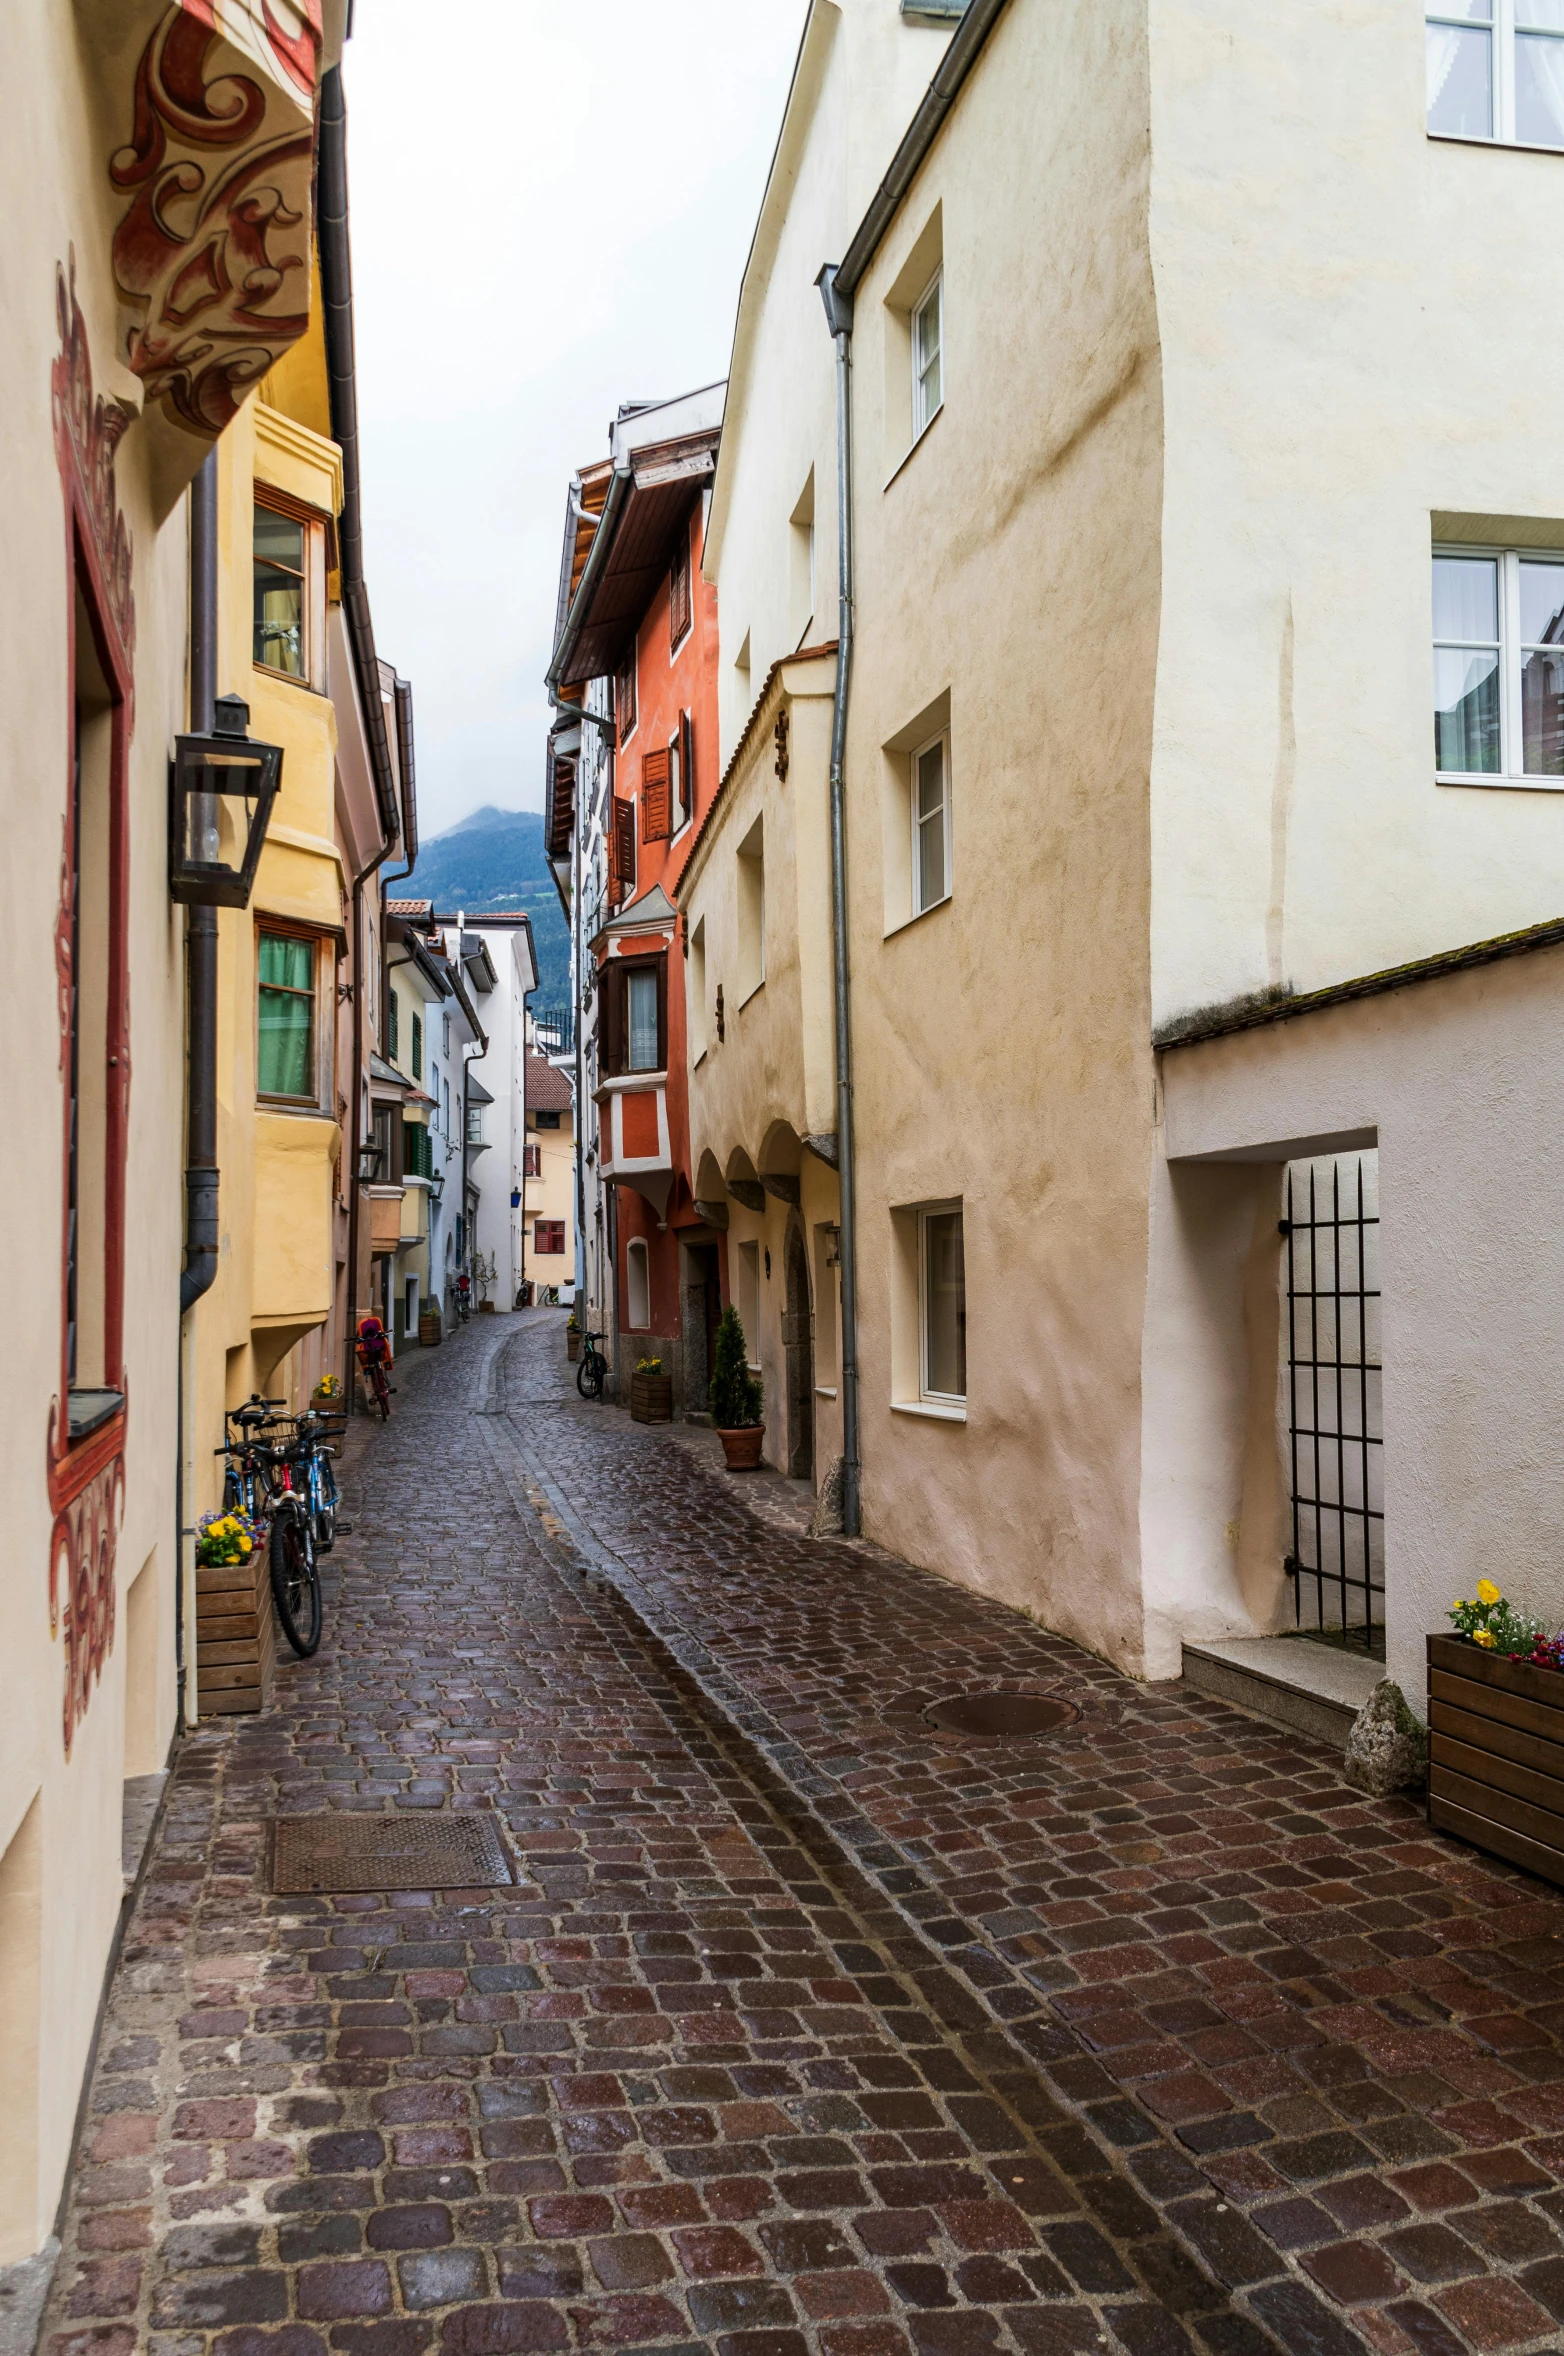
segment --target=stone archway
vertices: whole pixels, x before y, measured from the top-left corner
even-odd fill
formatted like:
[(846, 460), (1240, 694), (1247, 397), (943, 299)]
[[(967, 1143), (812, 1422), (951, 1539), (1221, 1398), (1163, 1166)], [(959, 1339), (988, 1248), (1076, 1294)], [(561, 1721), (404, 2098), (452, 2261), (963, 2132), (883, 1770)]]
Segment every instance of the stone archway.
[(785, 1308), (783, 1322), (786, 1370), (787, 1418), (787, 1469), (789, 1476), (814, 1481), (814, 1363), (813, 1324), (808, 1257), (802, 1223), (796, 1212), (789, 1217), (784, 1252)]

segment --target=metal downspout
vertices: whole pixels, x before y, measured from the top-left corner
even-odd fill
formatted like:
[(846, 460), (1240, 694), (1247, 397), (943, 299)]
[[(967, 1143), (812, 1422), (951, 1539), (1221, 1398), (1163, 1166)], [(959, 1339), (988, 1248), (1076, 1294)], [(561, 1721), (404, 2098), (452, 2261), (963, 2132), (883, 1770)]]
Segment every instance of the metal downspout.
[[(186, 1726), (188, 1680), (185, 1575), (185, 1316), (216, 1279), (219, 1236), (219, 1173), (216, 1161), (216, 1021), (218, 940), (215, 908), (191, 905), (186, 912), (187, 1060), (185, 1263), (179, 1285), (179, 1327), (176, 1374), (175, 1589), (176, 1716), (180, 1729)], [(215, 718), (217, 614), (217, 466), (215, 450), (208, 455), (191, 486), (189, 514), (189, 726), (192, 734), (210, 734)]]
[(860, 1442), (858, 1394), (855, 1165), (845, 822), (845, 749), (854, 619), (852, 518), (851, 381), (852, 302), (836, 288), (837, 267), (827, 265), (817, 279), (835, 346), (838, 438), (839, 625), (829, 784), (832, 901), (833, 997), (837, 1083), (837, 1126), (840, 1208), (839, 1260), (841, 1281), (843, 1450), (842, 1507), (844, 1535), (860, 1535)]

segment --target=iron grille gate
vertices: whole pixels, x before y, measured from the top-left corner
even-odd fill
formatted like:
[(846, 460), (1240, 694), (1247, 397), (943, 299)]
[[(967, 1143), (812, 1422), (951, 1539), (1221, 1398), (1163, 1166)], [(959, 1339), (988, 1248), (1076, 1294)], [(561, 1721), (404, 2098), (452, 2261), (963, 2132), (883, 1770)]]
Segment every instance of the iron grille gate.
[(1289, 1405), (1291, 1444), (1292, 1548), (1285, 1566), (1293, 1582), (1297, 1622), (1303, 1626), (1307, 1607), (1319, 1631), (1383, 1657), (1384, 1581), (1383, 1451), (1377, 1160), (1360, 1156), (1292, 1167), (1288, 1172), (1286, 1220), (1289, 1328)]

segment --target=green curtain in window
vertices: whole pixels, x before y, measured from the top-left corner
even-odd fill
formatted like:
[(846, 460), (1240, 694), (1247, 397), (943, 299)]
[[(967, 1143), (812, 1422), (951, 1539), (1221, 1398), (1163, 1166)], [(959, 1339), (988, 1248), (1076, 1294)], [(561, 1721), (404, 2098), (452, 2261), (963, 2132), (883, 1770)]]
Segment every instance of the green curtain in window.
[(314, 947), (306, 940), (262, 934), (259, 952), (258, 1091), (263, 1095), (309, 1097), (313, 1092)]

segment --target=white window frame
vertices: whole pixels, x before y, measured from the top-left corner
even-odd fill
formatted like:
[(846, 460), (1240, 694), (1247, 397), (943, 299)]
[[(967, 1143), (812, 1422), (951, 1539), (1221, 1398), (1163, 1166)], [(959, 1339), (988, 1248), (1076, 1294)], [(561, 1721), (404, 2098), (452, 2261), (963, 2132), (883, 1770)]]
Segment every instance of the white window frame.
[[(909, 758), (909, 810), (911, 841), (911, 909), (914, 919), (944, 904), (952, 897), (952, 815), (950, 733), (947, 727), (939, 731), (914, 750)], [(944, 889), (938, 897), (925, 902), (921, 897), (921, 832), (919, 768), (922, 758), (938, 745), (942, 750), (942, 810)]]
[[(1434, 542), (1432, 558), (1482, 559), (1498, 561), (1500, 709), (1500, 768), (1493, 772), (1435, 771), (1437, 784), (1564, 793), (1564, 777), (1524, 772), (1524, 735), (1521, 685), (1523, 650), (1520, 633), (1520, 567), (1523, 561), (1549, 562), (1564, 566), (1564, 550), (1533, 548), (1516, 549), (1471, 543)], [(1430, 637), (1431, 649), (1465, 643)]]
[(1564, 33), (1542, 25), (1517, 21), (1526, 14), (1526, 0), (1491, 0), (1491, 16), (1486, 20), (1459, 13), (1451, 1), (1427, 0), (1424, 25), (1488, 34), (1491, 45), (1491, 128), (1488, 134), (1441, 132), (1429, 127), (1429, 137), (1462, 140), (1483, 139), (1492, 144), (1522, 145), (1544, 152), (1564, 152), (1564, 134), (1556, 141), (1519, 140), (1516, 129), (1516, 36), (1554, 37), (1564, 44)]
[[(652, 1313), (649, 1248), (645, 1238), (633, 1237), (626, 1244), (626, 1331), (644, 1333), (652, 1330)], [(635, 1297), (638, 1288), (643, 1295), (639, 1303)], [(638, 1308), (643, 1312), (639, 1318), (635, 1315)]]
[[(943, 406), (944, 379), (943, 265), (942, 261), (912, 308), (910, 323), (911, 335), (913, 443), (917, 442)], [(931, 298), (937, 302), (937, 347), (933, 357), (937, 358), (939, 367), (940, 398), (925, 410), (925, 374), (930, 358), (924, 347), (923, 320)]]
[(962, 1218), (964, 1267), (964, 1202), (961, 1197), (920, 1206), (917, 1215), (918, 1336), (919, 1356), (919, 1399), (937, 1408), (966, 1411), (967, 1394), (939, 1391), (931, 1388), (928, 1377), (928, 1340), (929, 1324), (927, 1227), (930, 1219), (954, 1215)]

